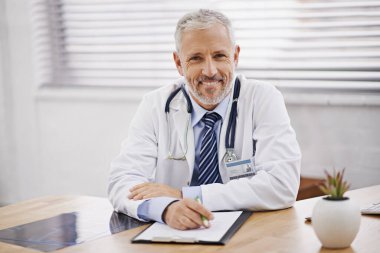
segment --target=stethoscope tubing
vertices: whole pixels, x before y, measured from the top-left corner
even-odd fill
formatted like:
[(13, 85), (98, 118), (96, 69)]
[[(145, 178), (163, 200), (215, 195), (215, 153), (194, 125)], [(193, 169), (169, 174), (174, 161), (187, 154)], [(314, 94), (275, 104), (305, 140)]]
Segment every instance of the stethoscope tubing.
[[(234, 148), (237, 116), (238, 116), (237, 109), (238, 100), (240, 93), (240, 88), (241, 84), (238, 78), (236, 78), (234, 88), (233, 95), (233, 99), (231, 107), (231, 111), (229, 116), (226, 134), (225, 139), (225, 144), (226, 150), (229, 150), (233, 152)], [(169, 159), (180, 160), (184, 160), (187, 153), (187, 141), (186, 146), (184, 154), (180, 156), (176, 156), (170, 151), (172, 142), (171, 137), (171, 129), (169, 119), (170, 108), (170, 104), (176, 95), (177, 95), (181, 90), (186, 100), (187, 106), (187, 111), (189, 115), (188, 119), (190, 119), (191, 114), (193, 111), (193, 107), (190, 98), (185, 89), (185, 86), (182, 84), (171, 93), (168, 98), (165, 105), (165, 111), (168, 125), (169, 137), (169, 142), (168, 146), (169, 152)], [(187, 139), (187, 130), (186, 131), (186, 136), (183, 138)], [(189, 121), (188, 126), (189, 128)]]
[(237, 116), (238, 118), (237, 107), (238, 100), (240, 93), (240, 82), (238, 78), (236, 78), (235, 83), (233, 95), (233, 101), (231, 106), (231, 110), (228, 122), (226, 134), (225, 139), (225, 145), (226, 149), (234, 150), (235, 139), (236, 127)]

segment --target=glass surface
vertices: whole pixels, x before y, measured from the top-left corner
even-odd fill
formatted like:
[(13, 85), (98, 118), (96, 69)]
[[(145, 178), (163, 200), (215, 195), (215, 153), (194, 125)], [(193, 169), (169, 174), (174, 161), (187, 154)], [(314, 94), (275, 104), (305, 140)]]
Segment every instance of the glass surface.
[(64, 213), (60, 215), (46, 219), (5, 229), (0, 231), (0, 241), (21, 246), (35, 249), (41, 251), (47, 252), (74, 245), (130, 229), (146, 224), (142, 222), (123, 214), (114, 212), (110, 215), (102, 215), (95, 213), (87, 213), (73, 212), (71, 213)]

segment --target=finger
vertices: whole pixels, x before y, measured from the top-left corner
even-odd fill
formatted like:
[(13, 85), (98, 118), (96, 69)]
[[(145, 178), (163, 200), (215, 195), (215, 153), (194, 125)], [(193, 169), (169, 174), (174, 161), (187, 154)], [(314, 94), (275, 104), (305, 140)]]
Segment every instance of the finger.
[(139, 194), (135, 196), (134, 195), (133, 200), (140, 200), (144, 199), (153, 198), (149, 196), (144, 194)]
[(180, 198), (180, 193), (178, 190), (177, 192), (173, 190), (171, 191), (164, 187), (158, 186), (153, 186), (155, 187), (150, 186), (142, 189), (140, 189), (140, 194), (142, 194), (144, 198), (148, 198), (165, 196), (169, 197)]
[(151, 193), (146, 193), (148, 194), (144, 195), (144, 198), (152, 198), (156, 197), (169, 196), (164, 194), (165, 193), (153, 192), (149, 192)]
[(178, 202), (176, 206), (177, 206), (175, 214), (177, 215), (176, 219), (180, 218), (185, 220), (184, 221), (180, 222), (188, 228), (198, 228), (202, 226), (204, 226), (203, 221), (200, 214), (187, 206), (186, 201), (183, 200)]
[(141, 193), (137, 193), (137, 194), (133, 196), (133, 200), (140, 200), (146, 198), (146, 194), (143, 192), (139, 192)]
[(188, 207), (199, 214), (199, 215), (203, 215), (206, 219), (211, 220), (214, 218), (212, 212), (211, 212), (208, 210), (201, 204), (194, 200), (190, 199), (186, 199), (186, 201), (185, 202)]
[(133, 199), (145, 199), (149, 198), (165, 196), (170, 196), (158, 188), (156, 187), (148, 186), (146, 187), (145, 187), (136, 191), (137, 192), (139, 192), (135, 195), (134, 195)]
[(194, 223), (197, 224), (198, 227), (203, 226), (203, 221), (200, 214), (192, 209), (191, 209), (187, 207), (186, 208), (183, 212), (183, 215), (187, 217), (189, 219)]
[(186, 230), (187, 228), (182, 224), (178, 222), (174, 224), (169, 225), (172, 227), (179, 230)]
[(183, 230), (193, 228), (197, 228), (201, 225), (197, 223), (191, 220), (192, 219), (186, 216), (190, 213), (194, 213), (194, 211), (188, 208), (184, 202), (183, 200), (179, 200), (170, 204), (167, 208), (167, 211), (165, 215), (165, 221), (168, 225), (177, 229)]
[(144, 183), (138, 184), (134, 186), (130, 189), (130, 191), (134, 191), (143, 187), (147, 186), (148, 185), (153, 183), (146, 182)]
[(141, 190), (142, 189), (138, 189), (132, 190), (131, 188), (130, 193), (128, 196), (129, 199), (133, 199), (136, 195), (140, 194)]
[(131, 192), (128, 196), (129, 199), (133, 199), (136, 195), (136, 193)]
[(140, 194), (139, 194), (135, 196), (131, 199), (136, 200), (140, 200), (144, 199), (144, 196)]
[(154, 189), (152, 185), (146, 185), (144, 186), (143, 186), (137, 189), (131, 190), (130, 189), (131, 193), (129, 196), (129, 198), (133, 198), (137, 195), (141, 195), (143, 196), (148, 193), (154, 191)]
[(185, 216), (181, 216), (179, 219), (180, 224), (184, 227), (186, 228), (184, 229), (193, 229), (198, 228), (202, 225), (197, 223), (196, 223), (192, 220), (189, 218)]
[(177, 192), (167, 191), (166, 189), (160, 188), (155, 187), (154, 189), (148, 189), (150, 190), (143, 193), (145, 194), (144, 196), (145, 198), (160, 197), (164, 196), (177, 198), (180, 199), (180, 194), (179, 190), (177, 194)]
[(142, 199), (144, 197), (144, 193), (139, 191), (135, 191), (129, 195), (128, 196), (129, 199), (134, 199), (134, 200), (138, 199)]

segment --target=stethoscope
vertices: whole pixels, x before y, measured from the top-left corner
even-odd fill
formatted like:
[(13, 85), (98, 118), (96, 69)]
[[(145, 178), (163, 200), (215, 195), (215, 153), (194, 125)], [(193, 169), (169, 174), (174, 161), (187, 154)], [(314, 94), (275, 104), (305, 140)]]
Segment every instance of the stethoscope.
[[(192, 104), (190, 98), (185, 89), (184, 85), (182, 85), (175, 89), (169, 96), (166, 102), (165, 107), (166, 118), (168, 127), (169, 140), (168, 145), (168, 160), (186, 160), (186, 155), (188, 150), (187, 137), (191, 115), (193, 109)], [(187, 106), (188, 117), (187, 118), (187, 127), (184, 133), (184, 143), (185, 149), (183, 153), (176, 156), (171, 150), (175, 150), (172, 146), (171, 127), (169, 116), (170, 112), (170, 104), (173, 99), (181, 90), (186, 100)], [(237, 160), (238, 158), (234, 150), (235, 140), (236, 123), (237, 117), (237, 105), (240, 92), (240, 82), (238, 78), (236, 78), (234, 88), (233, 95), (233, 99), (230, 112), (225, 139), (225, 144), (226, 152), (223, 158), (224, 162), (229, 162)]]

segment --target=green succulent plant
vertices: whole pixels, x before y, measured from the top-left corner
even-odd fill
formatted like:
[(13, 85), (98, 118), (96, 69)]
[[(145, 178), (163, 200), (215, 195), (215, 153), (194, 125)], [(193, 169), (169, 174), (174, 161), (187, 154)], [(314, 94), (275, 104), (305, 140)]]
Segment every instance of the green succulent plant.
[(337, 174), (335, 170), (334, 170), (332, 175), (325, 171), (326, 177), (326, 178), (325, 182), (321, 185), (319, 187), (322, 192), (327, 195), (329, 199), (334, 199), (338, 200), (341, 199), (345, 199), (344, 194), (349, 188), (350, 187), (347, 181), (343, 180), (344, 173), (345, 169), (341, 170), (343, 171), (338, 172)]

